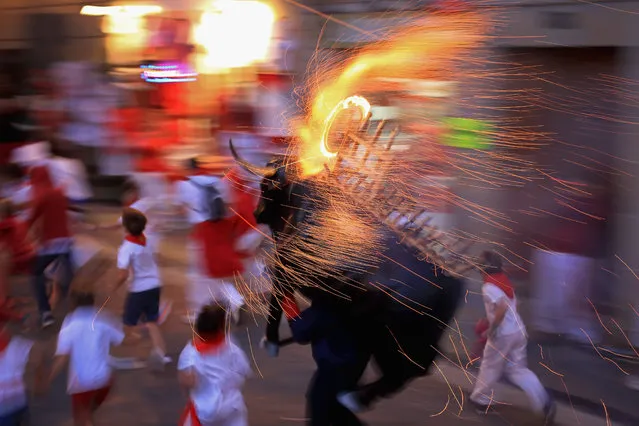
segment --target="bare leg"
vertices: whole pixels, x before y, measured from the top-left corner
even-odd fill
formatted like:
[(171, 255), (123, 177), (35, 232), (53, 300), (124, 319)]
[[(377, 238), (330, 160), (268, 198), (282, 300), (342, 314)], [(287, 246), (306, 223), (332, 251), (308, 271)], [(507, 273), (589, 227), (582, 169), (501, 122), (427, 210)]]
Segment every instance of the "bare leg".
[(157, 323), (150, 322), (146, 324), (146, 325), (154, 348), (160, 351), (164, 356), (166, 353), (166, 345), (163, 337)]
[(138, 330), (138, 328), (134, 326), (125, 326), (124, 328), (125, 334), (125, 338), (123, 342), (123, 345), (132, 345), (138, 343), (141, 339), (142, 338), (140, 334), (137, 330)]

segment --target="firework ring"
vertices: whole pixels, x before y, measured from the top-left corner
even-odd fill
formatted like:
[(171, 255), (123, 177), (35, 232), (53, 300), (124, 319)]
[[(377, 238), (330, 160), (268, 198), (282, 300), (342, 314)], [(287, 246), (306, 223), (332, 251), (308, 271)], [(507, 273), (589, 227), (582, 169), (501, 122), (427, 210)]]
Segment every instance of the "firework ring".
[(354, 107), (359, 108), (361, 115), (361, 120), (363, 121), (367, 119), (371, 109), (371, 106), (367, 99), (361, 96), (350, 96), (339, 102), (331, 111), (327, 118), (325, 119), (322, 134), (320, 145), (320, 148), (323, 155), (328, 158), (333, 158), (337, 156), (337, 152), (330, 152), (328, 145), (328, 136), (333, 123), (337, 116), (344, 110)]

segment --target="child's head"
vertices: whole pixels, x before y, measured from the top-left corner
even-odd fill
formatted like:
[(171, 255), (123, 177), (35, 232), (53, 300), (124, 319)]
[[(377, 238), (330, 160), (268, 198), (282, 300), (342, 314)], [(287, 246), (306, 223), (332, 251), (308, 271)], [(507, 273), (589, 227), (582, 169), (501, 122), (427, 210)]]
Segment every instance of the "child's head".
[(480, 257), (480, 262), (483, 272), (488, 275), (502, 272), (502, 260), (500, 255), (493, 251), (484, 251)]
[(135, 181), (128, 179), (124, 184), (122, 188), (122, 205), (129, 206), (135, 202), (140, 198), (140, 189), (138, 185)]
[(74, 308), (86, 307), (90, 307), (94, 306), (95, 302), (95, 297), (92, 292), (84, 291), (76, 291), (71, 296), (73, 303)]
[(219, 335), (225, 332), (226, 325), (227, 311), (221, 306), (216, 304), (212, 304), (204, 307), (198, 316), (195, 325), (195, 330), (198, 335), (204, 339)]
[(146, 228), (147, 220), (146, 216), (141, 212), (135, 209), (129, 208), (125, 208), (122, 217), (122, 223), (127, 233), (132, 236), (141, 236)]
[(13, 203), (8, 199), (0, 199), (0, 220), (3, 220), (11, 217), (15, 215), (15, 209)]

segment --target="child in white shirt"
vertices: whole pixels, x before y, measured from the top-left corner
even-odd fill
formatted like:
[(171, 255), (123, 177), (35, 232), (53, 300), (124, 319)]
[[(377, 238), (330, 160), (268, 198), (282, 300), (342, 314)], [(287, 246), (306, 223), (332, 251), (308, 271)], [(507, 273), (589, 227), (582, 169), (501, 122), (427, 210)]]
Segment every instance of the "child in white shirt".
[(504, 376), (526, 393), (535, 412), (543, 414), (547, 425), (552, 423), (556, 410), (555, 405), (535, 374), (527, 366), (527, 332), (517, 310), (517, 302), (514, 290), (507, 276), (503, 273), (501, 259), (497, 253), (488, 251), (482, 254), (480, 262), (483, 267), (484, 282), (482, 291), (489, 327), (487, 333), (487, 339), (475, 387), (470, 397), (476, 408), (478, 413), (486, 413), (490, 411), (495, 385)]
[(148, 245), (144, 232), (147, 220), (144, 214), (137, 210), (125, 207), (122, 218), (123, 226), (126, 232), (125, 240), (118, 251), (117, 264), (119, 272), (116, 290), (127, 281), (129, 282), (129, 289), (125, 303), (123, 318), (126, 334), (130, 336), (141, 320), (149, 332), (153, 347), (149, 360), (155, 368), (162, 369), (165, 364), (171, 361), (166, 355), (166, 346), (158, 325), (160, 310), (161, 282), (159, 271), (152, 248)]
[[(162, 213), (168, 209), (170, 204), (166, 197), (147, 197), (141, 198), (141, 194), (139, 186), (132, 180), (128, 180), (123, 186), (122, 206), (137, 210), (144, 214), (147, 218), (147, 226), (145, 230), (145, 234), (147, 243), (152, 249), (153, 253), (157, 255), (159, 251), (160, 237), (165, 227), (165, 221)], [(97, 228), (103, 230), (112, 229), (116, 229), (122, 226), (122, 217), (120, 217), (117, 224), (100, 226)]]
[(75, 426), (88, 426), (92, 424), (92, 419), (95, 412), (106, 399), (112, 386), (112, 370), (109, 364), (109, 354), (111, 346), (120, 345), (124, 338), (124, 334), (116, 320), (109, 317), (94, 306), (94, 296), (90, 293), (77, 293), (73, 295), (75, 310), (68, 314), (63, 323), (59, 334), (55, 361), (50, 377), (51, 382), (67, 363), (69, 364), (68, 379), (68, 392), (71, 396), (74, 421)]
[(178, 377), (181, 385), (187, 389), (189, 394), (189, 401), (179, 426), (248, 426), (247, 411), (241, 390), (246, 378), (252, 373), (246, 354), (230, 340), (226, 333), (227, 327), (226, 323), (227, 313), (220, 305), (210, 305), (203, 308), (196, 320), (193, 340), (187, 344), (180, 356), (178, 364)]
[(17, 336), (11, 336), (8, 327), (8, 322), (20, 319), (7, 309), (0, 307), (0, 425), (22, 425), (28, 415), (28, 403), (27, 386), (25, 382), (25, 374), (30, 360), (35, 367), (35, 386), (37, 390), (42, 390), (44, 369), (43, 349), (34, 347), (34, 342)]

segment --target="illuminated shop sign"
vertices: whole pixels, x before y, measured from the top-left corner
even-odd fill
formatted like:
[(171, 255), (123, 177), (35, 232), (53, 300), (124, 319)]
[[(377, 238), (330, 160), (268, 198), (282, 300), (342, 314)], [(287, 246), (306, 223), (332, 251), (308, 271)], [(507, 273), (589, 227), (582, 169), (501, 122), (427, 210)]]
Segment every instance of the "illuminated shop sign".
[(141, 78), (147, 82), (152, 83), (165, 83), (188, 82), (196, 81), (197, 77), (197, 73), (185, 65), (167, 64), (162, 65), (145, 65), (141, 66)]

